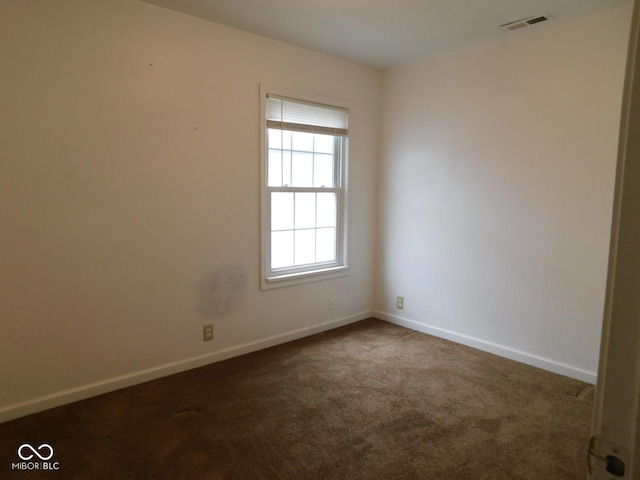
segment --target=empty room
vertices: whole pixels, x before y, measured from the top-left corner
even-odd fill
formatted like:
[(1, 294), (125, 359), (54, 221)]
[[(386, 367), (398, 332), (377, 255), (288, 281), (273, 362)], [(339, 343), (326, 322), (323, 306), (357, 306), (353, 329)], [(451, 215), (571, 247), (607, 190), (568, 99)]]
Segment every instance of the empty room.
[(608, 315), (613, 296), (610, 254), (619, 206), (621, 124), (629, 78), (627, 66), (635, 15), (632, 0), (402, 0), (332, 1), (310, 0), (10, 0), (0, 3), (0, 328), (0, 478), (155, 479), (583, 479), (591, 467), (624, 480), (640, 468), (620, 439), (607, 443), (592, 431), (594, 405), (618, 395), (600, 388)]

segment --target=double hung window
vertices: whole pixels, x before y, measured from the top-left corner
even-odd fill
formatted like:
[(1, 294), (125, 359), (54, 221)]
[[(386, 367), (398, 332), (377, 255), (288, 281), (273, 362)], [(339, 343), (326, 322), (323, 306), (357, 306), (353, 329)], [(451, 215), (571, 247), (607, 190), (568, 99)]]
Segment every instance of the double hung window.
[(348, 110), (342, 107), (270, 92), (263, 89), (263, 208), (262, 235), (263, 287), (275, 286), (305, 279), (315, 279), (317, 275), (331, 275), (344, 272), (346, 267), (345, 214), (345, 179), (348, 130)]

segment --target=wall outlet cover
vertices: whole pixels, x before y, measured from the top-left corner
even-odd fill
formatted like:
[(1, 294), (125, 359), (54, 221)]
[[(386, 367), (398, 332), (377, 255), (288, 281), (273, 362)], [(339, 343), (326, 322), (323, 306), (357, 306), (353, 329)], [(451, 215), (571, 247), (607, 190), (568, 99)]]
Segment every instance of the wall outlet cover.
[(209, 341), (213, 340), (214, 336), (213, 328), (213, 324), (208, 324), (203, 326), (203, 340), (205, 341)]

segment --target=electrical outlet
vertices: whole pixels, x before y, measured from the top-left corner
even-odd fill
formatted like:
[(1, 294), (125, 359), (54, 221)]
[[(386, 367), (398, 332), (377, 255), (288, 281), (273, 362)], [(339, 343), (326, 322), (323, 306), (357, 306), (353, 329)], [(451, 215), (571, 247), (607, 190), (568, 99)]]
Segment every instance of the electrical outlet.
[(396, 305), (397, 309), (404, 309), (404, 297), (400, 296), (397, 296)]
[(203, 325), (203, 340), (205, 341), (209, 341), (213, 340), (214, 337), (213, 324)]
[(330, 311), (335, 310), (336, 306), (335, 301), (335, 297), (329, 297), (328, 300), (328, 307)]

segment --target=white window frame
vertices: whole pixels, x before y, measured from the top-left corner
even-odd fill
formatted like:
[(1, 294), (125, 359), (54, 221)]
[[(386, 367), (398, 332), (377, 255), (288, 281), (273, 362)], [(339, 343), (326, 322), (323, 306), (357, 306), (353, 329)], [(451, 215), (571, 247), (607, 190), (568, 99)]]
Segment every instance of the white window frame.
[(306, 189), (299, 189), (291, 187), (280, 189), (268, 186), (268, 143), (266, 109), (268, 95), (284, 98), (303, 103), (309, 103), (349, 110), (349, 103), (345, 101), (274, 86), (262, 84), (260, 88), (260, 162), (261, 196), (261, 286), (262, 290), (345, 276), (349, 274), (348, 257), (347, 227), (348, 223), (347, 212), (347, 199), (349, 142), (347, 137), (342, 139), (342, 153), (338, 171), (333, 173), (339, 177), (340, 182), (339, 186), (325, 191), (337, 191), (339, 200), (337, 206), (336, 261), (314, 264), (300, 267), (296, 266), (271, 270), (271, 216), (270, 193), (274, 191), (310, 191)]

